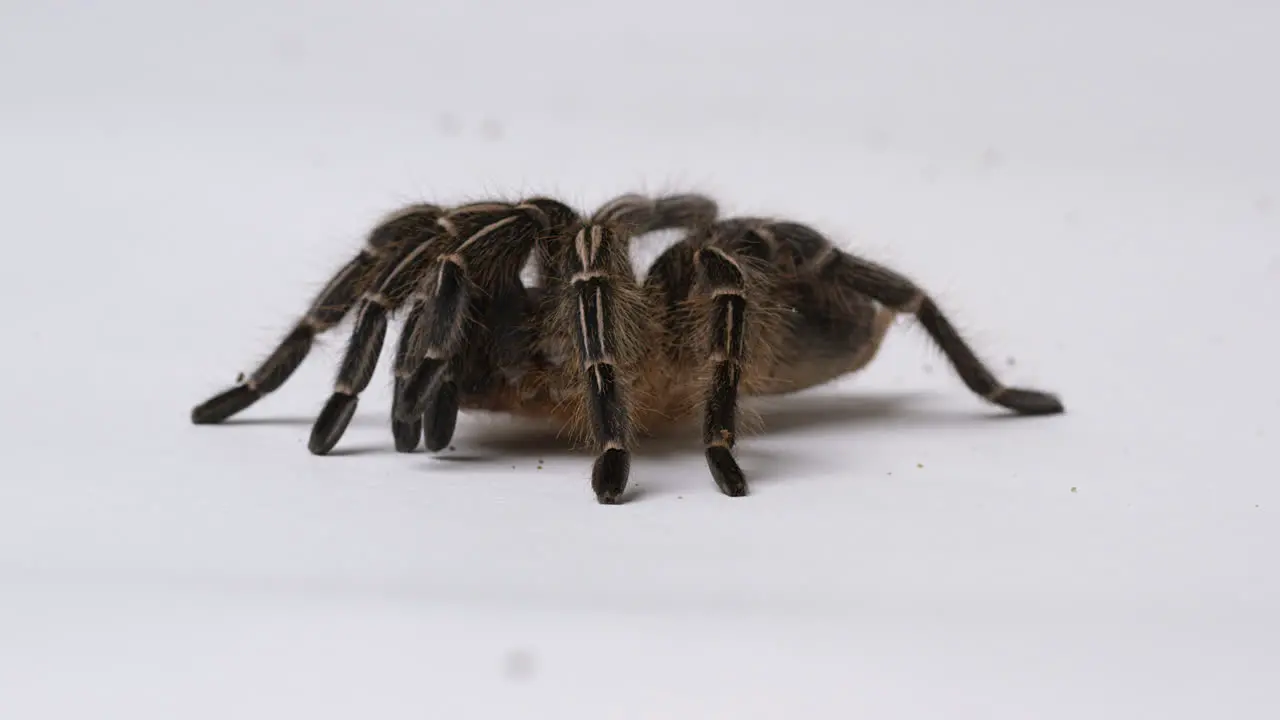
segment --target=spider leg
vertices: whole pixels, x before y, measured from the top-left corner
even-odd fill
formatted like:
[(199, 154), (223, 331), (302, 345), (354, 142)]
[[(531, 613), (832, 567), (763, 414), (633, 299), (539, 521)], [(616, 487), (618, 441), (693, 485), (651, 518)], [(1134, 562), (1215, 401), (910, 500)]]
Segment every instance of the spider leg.
[(194, 424), (219, 423), (246, 409), (284, 384), (302, 363), (311, 350), (315, 337), (341, 322), (350, 311), (379, 264), (384, 261), (392, 244), (396, 242), (406, 221), (417, 213), (431, 208), (427, 206), (411, 206), (388, 218), (370, 233), (365, 246), (358, 255), (340, 269), (317, 295), (303, 317), (269, 355), (245, 380), (207, 400), (194, 408), (191, 415)]
[(898, 312), (913, 313), (932, 339), (944, 353), (965, 385), (975, 394), (994, 404), (1024, 415), (1056, 414), (1065, 411), (1061, 401), (1053, 394), (1038, 390), (1004, 386), (979, 358), (931, 297), (907, 278), (893, 270), (831, 247), (826, 256), (815, 261), (814, 267), (821, 281), (851, 288)]
[(426, 447), (434, 452), (447, 446), (455, 431), (460, 397), (452, 366), (467, 341), (466, 327), (475, 293), (493, 293), (512, 284), (519, 285), (519, 275), (539, 238), (551, 228), (553, 220), (547, 209), (555, 211), (565, 207), (554, 201), (537, 199), (517, 205), (486, 204), (461, 208), (443, 219), (450, 229), (448, 246), (444, 249), (411, 299), (410, 320), (406, 324), (397, 353), (397, 378), (402, 378), (394, 410), (400, 420), (422, 418)]
[(765, 269), (771, 267), (775, 252), (772, 239), (745, 222), (729, 220), (721, 223), (707, 245), (698, 249), (693, 258), (697, 276), (693, 288), (694, 297), (701, 303), (707, 303), (704, 319), (707, 340), (706, 351), (711, 364), (710, 381), (705, 391), (703, 416), (703, 439), (708, 466), (717, 485), (724, 494), (733, 497), (745, 496), (748, 491), (746, 480), (731, 451), (736, 441), (736, 421), (739, 387), (747, 362), (750, 317), (749, 284)]
[(613, 225), (633, 237), (652, 232), (680, 228), (694, 230), (708, 227), (714, 223), (718, 215), (718, 204), (712, 199), (704, 195), (690, 193), (652, 197), (636, 194), (621, 195), (600, 207), (592, 216), (592, 223)]
[(625, 235), (606, 225), (588, 224), (578, 230), (569, 249), (562, 256), (570, 282), (557, 288), (562, 299), (558, 321), (572, 326), (582, 377), (586, 384), (588, 413), (596, 441), (601, 450), (593, 466), (592, 487), (600, 504), (619, 504), (628, 482), (632, 425), (627, 389), (630, 372), (643, 348), (639, 325), (646, 312), (642, 294), (632, 274)]
[[(418, 215), (416, 224), (398, 239), (389, 262), (383, 264), (367, 291), (360, 300), (357, 318), (338, 371), (333, 392), (314, 422), (308, 446), (312, 454), (323, 455), (332, 450), (346, 430), (356, 410), (359, 394), (365, 390), (370, 382), (383, 348), (388, 327), (388, 316), (405, 303), (412, 288), (430, 262), (442, 231), (437, 222), (439, 211)], [(392, 430), (397, 452), (410, 452), (416, 449), (422, 430), (420, 421), (398, 419), (393, 412)]]

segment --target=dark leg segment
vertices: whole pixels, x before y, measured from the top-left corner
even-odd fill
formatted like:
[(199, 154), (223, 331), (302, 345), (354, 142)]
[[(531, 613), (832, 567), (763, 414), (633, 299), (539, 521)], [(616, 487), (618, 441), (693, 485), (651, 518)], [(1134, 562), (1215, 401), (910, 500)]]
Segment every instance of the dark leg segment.
[(433, 296), (416, 300), (412, 312), (423, 317), (407, 340), (406, 361), (410, 360), (416, 345), (426, 350), (404, 384), (399, 410), (401, 420), (422, 418), (434, 394), (440, 389), (452, 355), (457, 352), (466, 318), (469, 298), (469, 284), (460, 258), (453, 256), (441, 260)]
[(602, 450), (593, 467), (592, 488), (601, 504), (619, 504), (627, 485), (630, 465), (630, 416), (618, 367), (615, 311), (618, 300), (616, 278), (608, 269), (621, 263), (614, 253), (625, 253), (627, 247), (614, 232), (602, 225), (589, 225), (578, 232), (574, 240), (574, 250), (568, 254), (571, 273), (570, 290), (575, 310), (575, 339), (580, 361), (587, 381), (589, 414), (596, 438)]
[[(333, 393), (314, 422), (308, 448), (313, 454), (322, 455), (329, 453), (345, 432), (356, 410), (359, 394), (366, 389), (373, 375), (384, 344), (388, 326), (388, 316), (404, 302), (415, 278), (426, 265), (440, 232), (435, 222), (436, 214), (423, 216), (405, 216), (398, 219), (401, 225), (399, 236), (387, 241), (392, 253), (380, 268), (371, 284), (371, 290), (362, 297), (356, 323), (348, 342), (336, 379)], [(408, 428), (393, 423), (393, 434), (397, 450), (406, 452), (415, 449), (420, 428)], [(411, 445), (405, 437), (410, 429), (414, 437)], [(417, 221), (411, 225), (404, 225), (411, 219)]]
[(710, 227), (718, 217), (718, 205), (712, 198), (697, 194), (677, 194), (652, 198), (636, 194), (629, 194), (618, 197), (602, 206), (593, 216), (592, 222), (600, 224), (610, 224), (633, 236), (664, 230), (680, 228), (693, 229)]
[(341, 269), (317, 296), (306, 314), (275, 349), (244, 382), (217, 395), (192, 410), (192, 421), (197, 424), (219, 423), (251, 406), (263, 397), (279, 388), (301, 364), (309, 353), (316, 336), (340, 322), (354, 305), (362, 284), (379, 257), (380, 249), (368, 247)]
[[(401, 374), (399, 369), (405, 365), (404, 355), (407, 349), (407, 343), (401, 341), (397, 347), (395, 361), (395, 374), (391, 420), (396, 450), (403, 453), (414, 452), (422, 438), (423, 429), (421, 419), (401, 420), (400, 404), (403, 393), (403, 387), (407, 378)], [(421, 314), (415, 314), (411, 312), (406, 318), (402, 332), (402, 338), (415, 332), (417, 323), (421, 321)]]
[(359, 394), (365, 390), (372, 377), (383, 345), (387, 327), (387, 307), (376, 302), (369, 302), (364, 305), (351, 337), (338, 374), (334, 392), (315, 421), (308, 447), (311, 452), (318, 455), (327, 454), (335, 445), (345, 431), (356, 409)]
[(474, 282), (469, 269), (474, 266), (482, 287), (492, 288), (500, 284), (519, 285), (519, 273), (527, 261), (538, 237), (549, 229), (552, 215), (568, 209), (553, 201), (536, 200), (515, 206), (485, 205), (461, 210), (448, 219), (455, 248), (441, 257), (422, 292), (415, 296), (412, 315), (419, 319), (402, 335), (396, 374), (405, 378), (395, 408), (397, 419), (403, 422), (421, 418), (427, 448), (435, 451), (447, 446), (456, 428), (460, 392), (449, 370), (454, 359), (464, 348)]
[(698, 250), (697, 263), (701, 271), (701, 292), (711, 295), (709, 346), (708, 351), (713, 364), (712, 379), (705, 402), (703, 437), (708, 465), (719, 488), (727, 495), (736, 497), (747, 495), (747, 485), (742, 472), (731, 453), (735, 440), (735, 424), (738, 389), (745, 357), (746, 302), (745, 277), (740, 263), (721, 248), (710, 247)]
[(837, 283), (855, 290), (895, 310), (913, 313), (934, 341), (944, 353), (964, 383), (971, 391), (992, 403), (1025, 415), (1055, 414), (1063, 412), (1063, 405), (1056, 396), (1042, 391), (1004, 386), (977, 356), (972, 349), (930, 297), (907, 278), (882, 266), (834, 249), (818, 271), (822, 282)]
[(315, 337), (336, 325), (350, 312), (376, 272), (394, 252), (393, 248), (425, 223), (433, 224), (441, 209), (430, 205), (413, 205), (403, 209), (381, 222), (370, 234), (361, 252), (339, 270), (315, 298), (304, 316), (280, 344), (243, 383), (225, 391), (193, 409), (192, 420), (198, 424), (218, 423), (247, 408), (263, 397), (279, 388), (301, 364), (310, 351)]

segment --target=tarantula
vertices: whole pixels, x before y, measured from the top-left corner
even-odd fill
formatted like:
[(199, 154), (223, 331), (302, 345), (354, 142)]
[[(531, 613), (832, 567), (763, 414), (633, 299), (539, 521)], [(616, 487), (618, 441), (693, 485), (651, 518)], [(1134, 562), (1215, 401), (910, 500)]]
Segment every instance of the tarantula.
[[(696, 193), (649, 197), (620, 195), (588, 217), (548, 196), (447, 208), (426, 204), (407, 206), (376, 225), (359, 254), (338, 271), (278, 347), (248, 377), (192, 410), (195, 424), (219, 423), (279, 388), (304, 360), (316, 336), (338, 324), (355, 307), (356, 320), (331, 395), (315, 420), (308, 448), (320, 456), (334, 448), (350, 421), (382, 351), (390, 314), (403, 310), (403, 325), (395, 352), (391, 427), (397, 451), (414, 452), (422, 439), (432, 452), (449, 445), (460, 408), (548, 418), (584, 439), (593, 437), (598, 453), (591, 477), (599, 503), (620, 503), (628, 481), (631, 449), (639, 432), (701, 414), (706, 460), (717, 486), (728, 496), (745, 496), (748, 484), (734, 457), (739, 396), (777, 395), (815, 386), (861, 369), (873, 359), (895, 315), (912, 313), (947, 357), (968, 389), (992, 403), (1025, 415), (1061, 413), (1064, 406), (1049, 392), (1003, 386), (981, 361), (925, 291), (888, 268), (843, 252), (808, 225), (769, 218), (720, 218), (716, 201)], [(640, 282), (629, 255), (630, 241), (646, 232), (683, 229), (686, 235), (659, 256)], [(527, 288), (521, 275), (531, 265), (537, 281)]]

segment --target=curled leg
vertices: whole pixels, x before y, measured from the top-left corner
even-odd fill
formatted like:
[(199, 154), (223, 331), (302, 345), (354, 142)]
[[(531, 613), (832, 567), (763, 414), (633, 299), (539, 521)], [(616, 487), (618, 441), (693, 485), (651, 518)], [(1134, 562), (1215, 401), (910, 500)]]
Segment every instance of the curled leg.
[(635, 194), (621, 195), (602, 206), (593, 214), (592, 221), (601, 224), (609, 224), (624, 231), (631, 236), (677, 228), (692, 230), (710, 227), (718, 217), (718, 204), (712, 199), (701, 194), (684, 193), (652, 197)]
[(979, 358), (929, 295), (902, 275), (872, 262), (832, 249), (826, 258), (821, 260), (816, 272), (824, 282), (837, 283), (853, 289), (899, 312), (913, 313), (932, 339), (944, 353), (966, 386), (974, 393), (992, 403), (1025, 415), (1055, 414), (1063, 412), (1063, 405), (1055, 395), (1034, 389), (1008, 387), (1002, 384)]

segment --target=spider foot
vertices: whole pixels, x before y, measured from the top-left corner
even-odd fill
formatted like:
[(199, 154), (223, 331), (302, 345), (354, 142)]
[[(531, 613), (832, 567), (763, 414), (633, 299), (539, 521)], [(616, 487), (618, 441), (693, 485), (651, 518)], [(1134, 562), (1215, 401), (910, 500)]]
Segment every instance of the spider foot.
[(731, 497), (741, 497), (748, 494), (747, 484), (744, 475), (727, 447), (717, 445), (706, 448), (706, 456), (709, 468), (717, 485), (723, 493)]
[(621, 504), (622, 499), (628, 480), (630, 461), (630, 454), (627, 450), (618, 448), (609, 448), (597, 458), (593, 469), (592, 486), (595, 492), (599, 503), (612, 505)]

